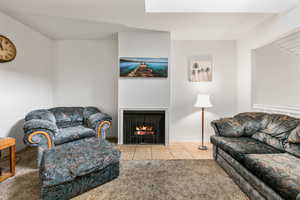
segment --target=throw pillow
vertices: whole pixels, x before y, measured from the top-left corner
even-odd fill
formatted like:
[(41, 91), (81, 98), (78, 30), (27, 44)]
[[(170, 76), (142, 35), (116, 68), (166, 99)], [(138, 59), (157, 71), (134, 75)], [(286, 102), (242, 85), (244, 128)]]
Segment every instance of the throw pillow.
[(234, 118), (222, 118), (224, 119), (217, 120), (213, 122), (217, 128), (220, 135), (226, 137), (238, 137), (242, 136), (244, 131), (244, 127), (240, 124), (238, 120)]

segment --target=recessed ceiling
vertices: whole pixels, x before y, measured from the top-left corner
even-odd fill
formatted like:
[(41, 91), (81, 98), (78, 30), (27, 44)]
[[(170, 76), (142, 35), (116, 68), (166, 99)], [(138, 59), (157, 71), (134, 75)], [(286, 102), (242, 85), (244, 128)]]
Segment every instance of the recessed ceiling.
[(120, 24), (108, 23), (99, 21), (95, 21), (76, 19), (60, 17), (54, 17), (42, 15), (15, 14), (14, 17), (18, 20), (43, 34), (49, 38), (56, 40), (70, 40), (74, 39), (83, 40), (97, 40), (99, 39), (104, 40), (111, 39), (115, 39), (115, 33), (125, 31), (133, 31), (137, 32), (146, 30), (131, 28)]
[(299, 0), (145, 0), (145, 4), (146, 12), (189, 12), (222, 13), (281, 13), (286, 11), (298, 5), (299, 5)]
[(272, 43), (281, 49), (291, 54), (298, 56), (300, 56), (300, 31), (298, 32), (296, 32), (278, 40)]

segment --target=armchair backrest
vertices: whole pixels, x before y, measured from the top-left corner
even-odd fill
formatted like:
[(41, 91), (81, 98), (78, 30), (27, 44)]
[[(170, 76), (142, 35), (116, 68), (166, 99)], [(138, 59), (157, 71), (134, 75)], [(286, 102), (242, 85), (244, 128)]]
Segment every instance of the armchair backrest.
[(94, 107), (55, 107), (48, 110), (53, 114), (53, 115), (55, 118), (57, 127), (60, 128), (64, 128), (86, 124), (86, 120), (89, 116), (101, 111), (98, 108)]
[(27, 114), (24, 121), (28, 121), (33, 119), (37, 119), (46, 120), (51, 122), (57, 125), (58, 128), (65, 128), (73, 126), (83, 125), (87, 123), (87, 121), (88, 117), (101, 111), (98, 108), (94, 107), (57, 107), (46, 110), (48, 109), (43, 109), (35, 110)]
[(54, 115), (54, 116), (56, 120), (56, 124), (58, 128), (64, 128), (74, 126), (83, 125), (84, 123), (83, 110), (85, 109), (82, 107), (55, 107), (57, 108), (52, 108), (48, 110)]

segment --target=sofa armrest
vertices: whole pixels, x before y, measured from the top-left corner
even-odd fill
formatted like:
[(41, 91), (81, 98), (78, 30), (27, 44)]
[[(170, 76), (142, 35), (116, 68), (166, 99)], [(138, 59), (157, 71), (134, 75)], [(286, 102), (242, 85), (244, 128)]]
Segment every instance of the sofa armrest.
[(239, 137), (243, 135), (244, 131), (244, 127), (240, 124), (238, 120), (234, 118), (223, 118), (221, 119), (212, 121), (211, 124), (215, 131), (215, 134), (219, 136), (230, 137)]
[(210, 121), (212, 122), (210, 123), (212, 128), (214, 129), (215, 135), (220, 136), (220, 133), (218, 129), (217, 124), (219, 120), (212, 120), (214, 121)]
[(30, 146), (43, 146), (46, 148), (50, 149), (54, 146), (53, 140), (55, 136), (55, 135), (58, 131), (57, 125), (47, 120), (35, 119), (31, 119), (33, 120), (26, 121), (24, 125), (24, 132), (25, 134), (23, 139), (24, 143)]
[(87, 126), (95, 130), (97, 134), (97, 137), (100, 137), (105, 138), (107, 134), (108, 129), (111, 127), (111, 123), (112, 119), (111, 116), (105, 113), (98, 112), (98, 113), (93, 114), (88, 117), (87, 122)]

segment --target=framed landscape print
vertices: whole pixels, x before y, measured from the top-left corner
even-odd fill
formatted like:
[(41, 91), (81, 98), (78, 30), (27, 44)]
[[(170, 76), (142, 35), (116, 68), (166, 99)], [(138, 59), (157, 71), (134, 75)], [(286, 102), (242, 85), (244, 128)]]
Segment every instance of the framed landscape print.
[(189, 81), (194, 82), (208, 82), (212, 81), (212, 60), (212, 56), (195, 56), (189, 58), (189, 67), (188, 65), (189, 71)]
[(120, 77), (160, 77), (164, 78), (168, 77), (168, 58), (156, 58), (136, 57), (121, 57), (120, 60)]

